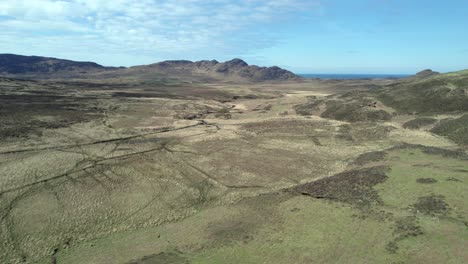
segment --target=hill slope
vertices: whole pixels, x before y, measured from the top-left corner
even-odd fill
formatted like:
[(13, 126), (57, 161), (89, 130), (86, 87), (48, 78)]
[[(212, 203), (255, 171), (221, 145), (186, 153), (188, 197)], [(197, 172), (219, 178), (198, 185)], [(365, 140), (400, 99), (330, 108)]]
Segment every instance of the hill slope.
[(26, 56), (11, 54), (0, 54), (0, 74), (5, 75), (34, 74), (42, 74), (66, 72), (72, 73), (77, 71), (83, 73), (90, 71), (100, 71), (108, 69), (108, 68), (93, 62), (80, 62), (47, 57), (33, 56)]
[(350, 122), (367, 122), (405, 120), (402, 128), (428, 130), (434, 128), (431, 132), (444, 136), (463, 146), (468, 146), (468, 140), (465, 135), (468, 130), (467, 118), (468, 104), (468, 70), (444, 74), (440, 74), (429, 71), (424, 71), (412, 77), (391, 84), (368, 90), (359, 90), (351, 91), (341, 95), (335, 95), (324, 98), (311, 97), (307, 102), (296, 106), (296, 113), (306, 116), (313, 115), (320, 115), (321, 117)]
[(382, 88), (375, 91), (377, 98), (387, 105), (403, 113), (407, 112), (428, 113), (442, 113), (462, 111), (468, 111), (468, 70), (444, 74), (436, 74), (423, 78), (415, 78), (408, 82), (396, 83)]

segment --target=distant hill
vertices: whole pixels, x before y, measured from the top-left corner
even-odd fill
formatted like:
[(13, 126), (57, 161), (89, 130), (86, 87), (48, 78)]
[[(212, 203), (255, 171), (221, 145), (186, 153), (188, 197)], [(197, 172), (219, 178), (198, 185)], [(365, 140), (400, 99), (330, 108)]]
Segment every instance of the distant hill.
[(426, 71), (419, 73), (415, 77), (405, 81), (386, 86), (382, 88), (375, 90), (376, 97), (384, 103), (389, 106), (400, 112), (404, 112), (409, 113), (413, 112), (420, 113), (442, 113), (462, 111), (468, 111), (468, 70), (442, 74)]
[(194, 62), (185, 60), (165, 61), (148, 65), (135, 66), (130, 68), (118, 67), (105, 67), (93, 62), (79, 62), (52, 58), (33, 56), (25, 56), (10, 54), (0, 54), (0, 75), (12, 77), (19, 77), (35, 79), (65, 78), (86, 79), (99, 79), (128, 78), (144, 80), (158, 80), (173, 79), (181, 81), (198, 82), (223, 81), (232, 82), (253, 82), (300, 79), (301, 78), (293, 73), (275, 66), (273, 67), (262, 67), (251, 65), (240, 59), (235, 59), (222, 63), (214, 60), (210, 61), (200, 61)]
[(170, 78), (180, 79), (180, 78), (191, 81), (231, 81), (235, 82), (252, 81), (256, 82), (261, 81), (286, 80), (297, 79), (301, 78), (289, 71), (276, 67), (262, 67), (251, 65), (240, 59), (235, 59), (221, 63), (215, 60), (209, 61), (199, 61), (195, 62), (183, 60), (175, 61), (165, 61), (149, 65), (138, 66), (132, 67), (127, 70), (122, 72), (126, 75), (148, 77), (158, 75), (164, 76)]
[[(426, 71), (409, 78), (395, 80), (389, 84), (371, 88), (367, 90), (353, 90), (343, 94), (321, 98), (311, 97), (308, 102), (296, 106), (295, 110), (298, 114), (307, 116), (319, 113), (321, 117), (350, 122), (374, 121), (388, 121), (397, 115), (418, 114), (424, 117), (446, 114), (455, 115), (468, 112), (468, 70), (442, 74)], [(451, 127), (457, 127), (457, 134), (452, 136), (456, 142), (462, 142), (467, 145), (468, 139), (464, 134), (468, 129), (468, 125), (459, 125), (467, 122), (467, 117), (448, 123), (444, 123), (445, 127), (436, 133), (442, 134), (454, 131)], [(425, 124), (432, 124), (438, 120), (429, 118), (424, 120), (418, 119), (415, 125)]]
[(421, 71), (416, 74), (415, 77), (418, 78), (424, 78), (431, 77), (435, 75), (439, 75), (441, 73), (430, 70), (432, 69), (427, 69), (422, 71)]
[(93, 62), (80, 62), (47, 57), (31, 56), (26, 56), (11, 54), (0, 54), (0, 74), (5, 75), (35, 74), (48, 74), (52, 73), (75, 72), (83, 73), (99, 71), (111, 69)]

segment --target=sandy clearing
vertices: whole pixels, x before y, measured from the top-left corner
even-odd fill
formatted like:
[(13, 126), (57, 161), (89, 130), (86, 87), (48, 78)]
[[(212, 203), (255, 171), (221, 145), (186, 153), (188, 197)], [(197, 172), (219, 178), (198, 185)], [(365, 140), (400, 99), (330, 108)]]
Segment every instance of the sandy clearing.
[(297, 97), (314, 96), (326, 96), (331, 95), (330, 93), (326, 93), (317, 91), (295, 91), (291, 93), (286, 93), (286, 96), (289, 97)]
[(248, 110), (248, 108), (245, 104), (239, 103), (236, 104), (235, 103), (233, 109), (240, 110)]

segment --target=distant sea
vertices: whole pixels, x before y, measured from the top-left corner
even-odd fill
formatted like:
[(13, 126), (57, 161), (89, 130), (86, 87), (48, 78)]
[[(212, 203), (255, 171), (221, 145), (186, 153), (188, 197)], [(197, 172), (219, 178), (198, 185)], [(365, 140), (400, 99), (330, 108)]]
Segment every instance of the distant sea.
[(405, 78), (410, 76), (412, 75), (402, 74), (297, 74), (305, 78), (311, 78), (330, 79), (394, 79)]

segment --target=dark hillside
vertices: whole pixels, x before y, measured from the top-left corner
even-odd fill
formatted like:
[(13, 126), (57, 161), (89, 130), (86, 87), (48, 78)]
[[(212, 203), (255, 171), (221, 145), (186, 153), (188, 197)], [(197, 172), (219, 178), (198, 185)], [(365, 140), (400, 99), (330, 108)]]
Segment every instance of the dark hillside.
[(25, 56), (10, 54), (0, 54), (0, 74), (30, 74), (47, 73), (71, 71), (89, 71), (104, 70), (107, 68), (94, 62), (79, 62), (46, 57), (32, 56)]

